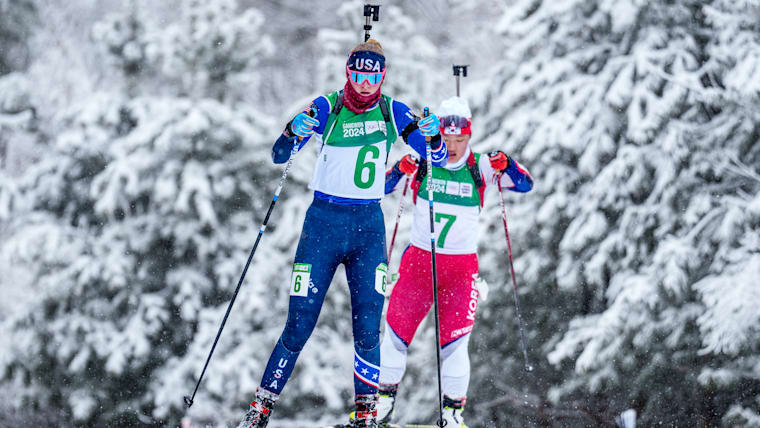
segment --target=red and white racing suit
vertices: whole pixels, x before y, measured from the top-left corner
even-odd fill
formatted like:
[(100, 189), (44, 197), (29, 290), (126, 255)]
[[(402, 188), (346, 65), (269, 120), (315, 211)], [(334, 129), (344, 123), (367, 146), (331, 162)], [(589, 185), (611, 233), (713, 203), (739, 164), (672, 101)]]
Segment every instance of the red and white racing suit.
[[(528, 171), (513, 160), (503, 173), (492, 168), (487, 156), (469, 152), (470, 148), (459, 161), (444, 168), (433, 167), (434, 212), (439, 313), (442, 354), (443, 393), (452, 398), (462, 398), (466, 396), (470, 372), (468, 349), (469, 335), (473, 328), (478, 305), (479, 292), (475, 280), (478, 273), (477, 245), (478, 239), (478, 224), (485, 188), (496, 184), (496, 180), (500, 178), (502, 187), (519, 192), (528, 192), (532, 187), (533, 181)], [(405, 370), (407, 350), (419, 325), (430, 310), (434, 300), (431, 282), (430, 222), (427, 177), (421, 179), (417, 173), (413, 187), (415, 206), (410, 245), (403, 254), (399, 270), (399, 278), (392, 291), (388, 309), (384, 336), (381, 346), (381, 363), (380, 384), (393, 385), (400, 382)], [(401, 177), (397, 171), (389, 170), (386, 176), (386, 193), (394, 189)], [(479, 173), (481, 178), (479, 187), (475, 175)]]

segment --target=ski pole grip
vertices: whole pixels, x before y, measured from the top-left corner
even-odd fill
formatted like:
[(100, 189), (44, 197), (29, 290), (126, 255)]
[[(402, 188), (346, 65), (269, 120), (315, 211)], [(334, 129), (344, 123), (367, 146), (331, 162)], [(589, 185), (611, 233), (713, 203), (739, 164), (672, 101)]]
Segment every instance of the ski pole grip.
[[(428, 117), (429, 115), (429, 107), (425, 106), (423, 110), (423, 117)], [(431, 137), (427, 137), (426, 135), (425, 139), (428, 143), (429, 142), (431, 141)]]
[(467, 70), (469, 65), (454, 65), (452, 66), (453, 70), (453, 75), (456, 76), (460, 76), (460, 72), (463, 77), (467, 77)]
[(379, 11), (380, 5), (364, 4), (363, 16), (368, 17), (368, 20), (371, 16), (372, 21), (379, 21)]
[(193, 399), (188, 396), (184, 396), (184, 401), (188, 408), (192, 406), (193, 403)]

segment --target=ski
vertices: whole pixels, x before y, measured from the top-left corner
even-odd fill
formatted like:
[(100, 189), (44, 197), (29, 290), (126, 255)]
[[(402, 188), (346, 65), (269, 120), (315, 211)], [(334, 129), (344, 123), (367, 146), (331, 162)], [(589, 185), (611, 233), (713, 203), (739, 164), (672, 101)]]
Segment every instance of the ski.
[[(437, 425), (419, 424), (408, 424), (404, 425), (394, 424), (388, 424), (380, 426), (383, 428), (438, 428)], [(334, 425), (322, 426), (316, 428), (351, 428), (351, 425), (347, 424), (340, 424)]]

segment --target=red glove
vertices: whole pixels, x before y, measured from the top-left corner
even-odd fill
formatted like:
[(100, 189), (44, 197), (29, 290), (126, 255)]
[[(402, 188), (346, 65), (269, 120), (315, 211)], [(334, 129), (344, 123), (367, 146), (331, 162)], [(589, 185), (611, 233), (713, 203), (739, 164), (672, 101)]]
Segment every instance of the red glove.
[(398, 171), (402, 173), (407, 175), (411, 175), (415, 173), (418, 167), (418, 163), (411, 155), (407, 154), (399, 161), (396, 164)]
[(501, 151), (494, 151), (488, 154), (489, 160), (492, 168), (497, 171), (502, 172), (508, 168), (511, 162), (511, 160), (508, 155)]

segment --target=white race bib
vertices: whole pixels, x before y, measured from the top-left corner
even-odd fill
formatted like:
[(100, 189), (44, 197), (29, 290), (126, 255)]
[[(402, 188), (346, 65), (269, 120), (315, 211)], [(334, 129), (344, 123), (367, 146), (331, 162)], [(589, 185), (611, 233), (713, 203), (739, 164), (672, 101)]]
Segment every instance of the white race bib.
[(307, 297), (309, 289), (311, 265), (310, 264), (294, 263), (290, 286), (290, 295), (293, 296)]
[(387, 271), (388, 269), (386, 263), (382, 263), (377, 266), (376, 270), (375, 279), (375, 290), (379, 293), (384, 296), (386, 295), (387, 287)]

